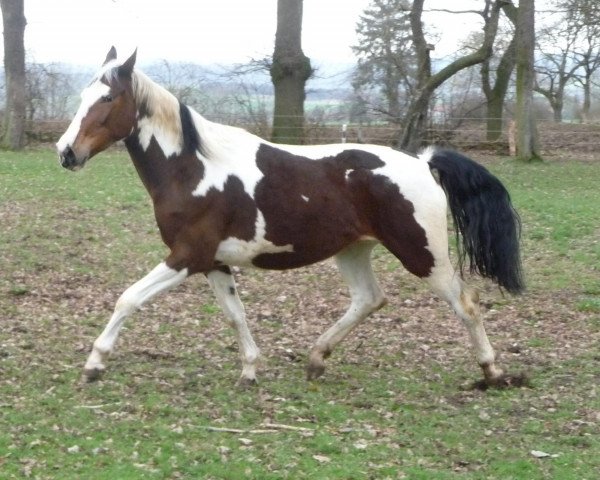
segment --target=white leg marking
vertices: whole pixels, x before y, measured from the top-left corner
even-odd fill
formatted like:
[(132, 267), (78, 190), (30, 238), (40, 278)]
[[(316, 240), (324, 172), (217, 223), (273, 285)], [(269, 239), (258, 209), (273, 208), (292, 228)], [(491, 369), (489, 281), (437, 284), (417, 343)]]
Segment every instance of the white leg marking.
[(230, 325), (235, 328), (242, 364), (242, 370), (240, 382), (247, 382), (254, 383), (256, 380), (255, 368), (260, 352), (254, 341), (246, 322), (246, 314), (242, 303), (238, 295), (234, 279), (232, 275), (215, 269), (207, 274), (207, 278), (219, 304)]
[(103, 362), (108, 354), (112, 351), (122, 325), (126, 317), (155, 295), (179, 284), (187, 277), (187, 269), (177, 271), (168, 267), (165, 263), (161, 263), (152, 270), (149, 274), (131, 286), (124, 292), (116, 303), (113, 315), (103, 331), (94, 343), (92, 351), (84, 367), (87, 376), (91, 379), (96, 378), (105, 367)]
[(479, 297), (476, 291), (467, 285), (461, 280), (448, 261), (443, 261), (441, 266), (436, 265), (431, 275), (426, 279), (436, 294), (449, 303), (467, 328), (475, 353), (478, 362), (488, 379), (498, 378), (503, 374), (502, 370), (495, 365), (495, 354), (488, 338), (480, 315), (479, 304)]
[(324, 358), (329, 356), (334, 347), (340, 342), (361, 322), (371, 313), (384, 305), (385, 301), (384, 295), (379, 286), (372, 270), (370, 258), (375, 242), (359, 242), (345, 249), (335, 257), (338, 268), (344, 280), (348, 286), (351, 297), (351, 304), (344, 316), (323, 334), (319, 338), (311, 351), (308, 368), (308, 379), (319, 377), (324, 372)]

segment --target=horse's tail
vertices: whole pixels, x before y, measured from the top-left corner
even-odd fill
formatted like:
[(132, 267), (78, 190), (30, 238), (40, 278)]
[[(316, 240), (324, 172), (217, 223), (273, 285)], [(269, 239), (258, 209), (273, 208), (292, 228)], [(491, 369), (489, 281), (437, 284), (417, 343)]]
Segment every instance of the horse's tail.
[[(457, 243), (459, 254), (460, 269), (468, 255), (470, 272), (475, 272), (494, 281), (511, 293), (520, 293), (524, 288), (519, 249), (520, 227), (520, 218), (511, 203), (510, 196), (503, 184), (484, 167), (453, 150), (427, 150), (423, 155), (428, 162), (431, 170), (437, 172), (438, 181), (446, 194), (457, 234)], [(458, 233), (462, 238), (462, 245), (459, 240)]]

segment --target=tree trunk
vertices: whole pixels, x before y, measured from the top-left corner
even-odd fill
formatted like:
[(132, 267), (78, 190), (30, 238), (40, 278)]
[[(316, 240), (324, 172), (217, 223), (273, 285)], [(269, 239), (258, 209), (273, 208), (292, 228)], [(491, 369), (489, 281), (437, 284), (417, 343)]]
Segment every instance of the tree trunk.
[(443, 83), (461, 70), (480, 63), (491, 56), (493, 44), (497, 30), (500, 6), (497, 0), (490, 9), (491, 0), (486, 0), (484, 15), (486, 21), (484, 29), (484, 40), (481, 46), (477, 51), (459, 58), (452, 62), (435, 74), (431, 74), (430, 52), (431, 47), (426, 43), (422, 26), (421, 18), (424, 0), (414, 0), (410, 15), (411, 27), (413, 34), (413, 42), (417, 55), (419, 67), (419, 76), (416, 89), (417, 93), (409, 108), (405, 118), (403, 130), (399, 144), (400, 148), (410, 152), (416, 152), (419, 148), (425, 137), (428, 110), (431, 97), (436, 89)]
[(591, 98), (591, 73), (589, 76), (587, 72), (584, 80), (583, 87), (584, 96), (581, 115), (583, 122), (587, 122), (590, 120)]
[(431, 61), (430, 56), (431, 46), (428, 45), (425, 39), (422, 22), (422, 17), (424, 0), (414, 0), (409, 16), (414, 46), (418, 63), (417, 68), (417, 78), (416, 87), (417, 97), (411, 103), (408, 111), (404, 119), (404, 125), (400, 141), (399, 146), (409, 152), (416, 152), (420, 146), (423, 139), (427, 123), (428, 109), (430, 98), (434, 90), (427, 85), (431, 77)]
[(2, 138), (3, 147), (17, 150), (24, 146), (25, 140), (26, 93), (24, 33), (26, 24), (24, 13), (24, 0), (0, 0), (0, 6), (2, 11), (4, 34), (4, 63), (6, 83), (6, 102)]
[(301, 45), (302, 13), (302, 0), (278, 0), (276, 37), (272, 64), (270, 71), (272, 82), (274, 86), (274, 112), (272, 140), (279, 143), (300, 144), (304, 142), (304, 113), (305, 85), (312, 73), (310, 59), (304, 55)]
[[(495, 142), (499, 141), (502, 135), (503, 127), (504, 102), (512, 74), (516, 61), (515, 55), (516, 49), (516, 37), (513, 37), (507, 48), (501, 58), (496, 71), (496, 80), (492, 88), (490, 81), (489, 59), (483, 62), (481, 71), (483, 90), (486, 97), (487, 111), (486, 140), (490, 142)], [(502, 9), (511, 22), (515, 25), (517, 21), (517, 10), (512, 3), (507, 2), (502, 5)]]
[(535, 19), (534, 0), (520, 0), (519, 4), (518, 19), (516, 27), (517, 47), (516, 57), (517, 67), (517, 77), (516, 84), (517, 102), (515, 115), (517, 136), (516, 144), (517, 158), (522, 161), (528, 161), (539, 160), (537, 132), (533, 110), (534, 67), (535, 25)]
[[(493, 87), (489, 86), (489, 77), (482, 83), (488, 87), (483, 89), (486, 96), (487, 106), (487, 122), (486, 135), (487, 141), (493, 142), (498, 141), (501, 137), (503, 129), (503, 115), (504, 103), (510, 80), (515, 64), (516, 41), (513, 39), (502, 56), (496, 72), (496, 81)], [(485, 64), (482, 70), (482, 76), (489, 76), (489, 66)]]
[(563, 103), (562, 99), (556, 99), (556, 101), (551, 104), (551, 105), (553, 112), (553, 117), (554, 123), (558, 123), (556, 124), (562, 123), (563, 115)]
[(497, 95), (487, 100), (486, 139), (489, 142), (497, 142), (501, 140), (503, 129), (503, 112), (505, 95)]

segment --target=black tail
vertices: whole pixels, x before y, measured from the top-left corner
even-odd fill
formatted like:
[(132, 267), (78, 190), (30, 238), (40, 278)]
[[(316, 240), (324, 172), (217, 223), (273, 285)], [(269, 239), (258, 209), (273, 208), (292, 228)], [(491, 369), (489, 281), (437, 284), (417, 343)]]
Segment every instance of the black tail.
[(462, 246), (457, 237), (457, 243), (459, 254), (460, 269), (468, 255), (470, 271), (491, 279), (511, 293), (520, 293), (524, 288), (519, 250), (520, 220), (511, 203), (509, 194), (501, 182), (484, 167), (457, 152), (446, 150), (434, 151), (429, 161), (430, 169), (438, 172), (439, 181), (446, 194), (456, 230), (462, 236)]

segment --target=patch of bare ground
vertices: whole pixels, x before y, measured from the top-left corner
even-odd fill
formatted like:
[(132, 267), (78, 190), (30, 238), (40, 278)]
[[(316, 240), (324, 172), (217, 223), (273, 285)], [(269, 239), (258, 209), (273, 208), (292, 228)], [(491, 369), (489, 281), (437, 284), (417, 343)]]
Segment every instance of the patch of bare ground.
[[(343, 364), (367, 370), (396, 368), (400, 372), (434, 364), (442, 371), (452, 373), (457, 364), (473, 370), (472, 378), (458, 379), (466, 382), (480, 375), (465, 330), (448, 306), (400, 268), (390, 268), (392, 258), (383, 253), (375, 261), (378, 276), (388, 298), (388, 305), (365, 321), (336, 350), (328, 361), (327, 377), (339, 375), (336, 365)], [(3, 287), (3, 305), (12, 305), (3, 315), (6, 321), (0, 355), (17, 355), (27, 349), (22, 361), (44, 361), (48, 356), (63, 351), (62, 362), (82, 365), (92, 342), (107, 322), (115, 302), (125, 285), (116, 288), (106, 277), (110, 272), (94, 275), (65, 271), (26, 272), (17, 270), (12, 276), (13, 287)], [(274, 272), (250, 270), (236, 271), (240, 294), (248, 312), (248, 322), (263, 355), (258, 379), (287, 375), (302, 375), (308, 351), (315, 340), (343, 314), (350, 300), (333, 263), (327, 262), (294, 271)], [(131, 363), (159, 361), (176, 365), (182, 357), (197, 356), (200, 374), (221, 375), (221, 365), (231, 365), (237, 358), (237, 347), (232, 330), (225, 322), (204, 279), (198, 276), (152, 302), (128, 319), (109, 367), (126, 372)], [(592, 313), (576, 311), (574, 297), (569, 291), (532, 292), (519, 297), (505, 297), (488, 283), (476, 282), (481, 290), (487, 330), (503, 366), (529, 373), (535, 385), (535, 372), (594, 351), (600, 343), (600, 331)], [(433, 378), (440, 374), (423, 368), (423, 375)], [(564, 382), (571, 381), (575, 371), (565, 371)], [(235, 379), (238, 373), (237, 365), (227, 376)], [(600, 354), (592, 359), (600, 363)]]

